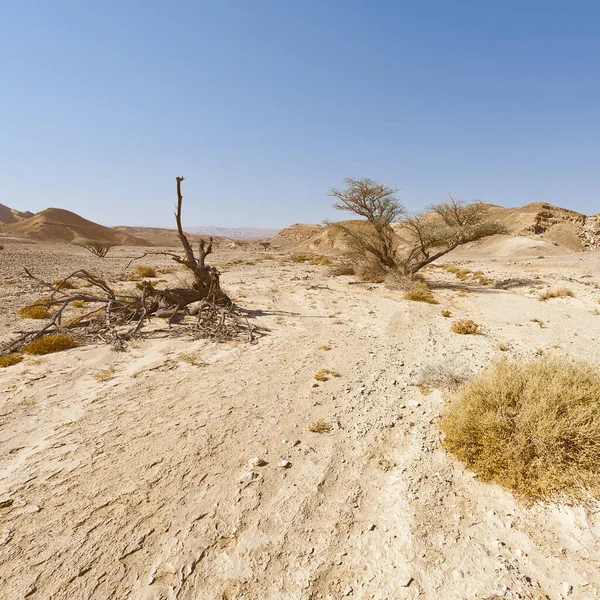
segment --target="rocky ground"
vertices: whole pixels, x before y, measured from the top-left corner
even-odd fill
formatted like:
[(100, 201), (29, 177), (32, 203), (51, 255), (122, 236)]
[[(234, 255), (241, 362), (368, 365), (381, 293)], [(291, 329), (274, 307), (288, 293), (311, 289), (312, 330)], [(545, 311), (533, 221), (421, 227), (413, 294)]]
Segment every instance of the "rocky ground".
[[(441, 448), (438, 421), (449, 392), (426, 379), (429, 372), (445, 372), (468, 376), (502, 355), (560, 354), (600, 364), (599, 254), (590, 253), (544, 259), (484, 259), (458, 254), (462, 266), (483, 271), (496, 285), (460, 280), (438, 267), (426, 273), (439, 305), (403, 301), (401, 292), (378, 284), (350, 284), (352, 277), (331, 277), (326, 266), (289, 263), (281, 254), (216, 252), (225, 287), (266, 331), (256, 344), (166, 338), (137, 341), (123, 354), (102, 346), (88, 346), (45, 357), (28, 357), (20, 364), (0, 371), (0, 598), (8, 600), (141, 599), (390, 599), (600, 598), (599, 506), (522, 506), (506, 491), (479, 481)], [(21, 276), (21, 266), (30, 265), (46, 278), (57, 278), (82, 265), (114, 278), (137, 250), (118, 252), (104, 262), (68, 247), (14, 244), (0, 254), (0, 333), (3, 339), (33, 323), (15, 319), (15, 309), (41, 293), (34, 283)], [(483, 336), (462, 336), (450, 332), (450, 324), (463, 317), (483, 325)], [(576, 296), (541, 302), (535, 298), (543, 288), (568, 286)], [(320, 418), (332, 428), (326, 433), (309, 432), (309, 426)], [(339, 373), (317, 383), (313, 376), (323, 368)]]

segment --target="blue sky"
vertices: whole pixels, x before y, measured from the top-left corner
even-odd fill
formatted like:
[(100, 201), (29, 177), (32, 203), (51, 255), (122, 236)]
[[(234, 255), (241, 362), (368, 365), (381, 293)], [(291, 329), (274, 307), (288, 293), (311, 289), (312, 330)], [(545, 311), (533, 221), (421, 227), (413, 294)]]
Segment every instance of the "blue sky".
[(591, 1), (309, 0), (113, 1), (15, 0), (2, 3), (0, 22), (0, 204), (37, 211), (49, 206), (64, 207), (103, 224), (171, 226), (176, 175), (186, 175), (184, 217), (186, 225), (279, 227), (295, 222), (318, 222), (335, 215), (326, 192), (348, 176), (368, 176), (401, 187), (400, 198), (413, 210), (448, 194), (510, 206), (541, 200), (590, 214), (600, 212), (600, 3)]

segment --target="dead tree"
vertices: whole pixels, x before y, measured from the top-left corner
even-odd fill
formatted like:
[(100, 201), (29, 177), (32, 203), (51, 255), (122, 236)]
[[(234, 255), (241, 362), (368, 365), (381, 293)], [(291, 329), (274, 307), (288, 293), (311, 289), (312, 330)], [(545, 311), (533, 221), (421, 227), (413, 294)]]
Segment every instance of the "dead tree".
[(265, 251), (269, 249), (271, 245), (271, 243), (266, 241), (262, 241), (264, 242), (260, 242), (260, 244), (263, 248)]
[(195, 301), (206, 300), (230, 305), (230, 300), (223, 291), (220, 284), (220, 274), (217, 269), (206, 265), (206, 257), (213, 251), (213, 237), (209, 238), (208, 245), (203, 238), (199, 241), (198, 250), (198, 256), (196, 257), (189, 241), (183, 230), (181, 217), (183, 198), (181, 190), (181, 184), (185, 177), (176, 177), (177, 203), (175, 214), (178, 236), (183, 246), (185, 258), (173, 253), (160, 251), (154, 252), (147, 252), (129, 262), (127, 267), (133, 262), (149, 255), (167, 255), (174, 261), (184, 266), (193, 274), (194, 280), (191, 289), (180, 288), (170, 290), (176, 297), (178, 294), (181, 308)]
[[(26, 275), (51, 292), (49, 296), (39, 301), (35, 306), (44, 306), (52, 312), (49, 320), (41, 327), (31, 331), (17, 331), (18, 337), (0, 348), (0, 356), (19, 351), (30, 342), (46, 335), (66, 331), (87, 339), (97, 339), (110, 343), (117, 349), (124, 349), (129, 339), (140, 334), (142, 329), (153, 315), (168, 318), (169, 331), (174, 335), (191, 335), (195, 337), (208, 337), (221, 341), (244, 335), (250, 341), (255, 340), (257, 328), (251, 325), (245, 317), (241, 316), (220, 286), (220, 274), (217, 269), (206, 265), (206, 257), (212, 252), (212, 237), (207, 245), (204, 240), (200, 240), (196, 256), (183, 230), (181, 221), (182, 203), (181, 183), (185, 178), (177, 177), (177, 206), (175, 214), (178, 236), (184, 248), (184, 257), (168, 252), (149, 252), (129, 262), (126, 268), (134, 261), (149, 255), (165, 255), (190, 270), (194, 277), (191, 287), (158, 289), (149, 280), (138, 283), (138, 292), (116, 292), (104, 279), (84, 270), (77, 270), (62, 280), (52, 284), (37, 277), (25, 268)], [(195, 322), (186, 321), (174, 329), (175, 318), (184, 314), (190, 317), (196, 317)], [(76, 288), (86, 285), (85, 292)], [(194, 307), (186, 308), (194, 302)]]

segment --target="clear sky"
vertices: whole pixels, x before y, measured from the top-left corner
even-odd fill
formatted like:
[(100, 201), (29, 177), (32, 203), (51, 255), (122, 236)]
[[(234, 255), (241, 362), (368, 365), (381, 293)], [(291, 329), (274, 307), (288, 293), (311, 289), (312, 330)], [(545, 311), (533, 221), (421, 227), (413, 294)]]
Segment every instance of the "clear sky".
[(215, 0), (207, 1), (101, 0), (5, 0), (0, 10), (0, 203), (34, 212), (50, 206), (66, 208), (104, 224), (172, 226), (176, 175), (184, 175), (185, 225), (280, 227), (296, 222), (318, 222), (335, 215), (326, 192), (348, 176), (367, 176), (401, 187), (400, 198), (413, 210), (448, 194), (510, 206), (541, 200), (590, 214), (600, 212), (600, 1), (534, 0)]

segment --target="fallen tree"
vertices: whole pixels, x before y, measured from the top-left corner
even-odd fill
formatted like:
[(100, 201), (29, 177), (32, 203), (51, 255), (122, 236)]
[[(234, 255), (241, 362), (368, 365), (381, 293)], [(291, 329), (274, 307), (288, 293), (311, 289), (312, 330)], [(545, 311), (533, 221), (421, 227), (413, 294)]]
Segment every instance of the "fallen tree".
[[(219, 270), (206, 265), (206, 258), (212, 251), (212, 237), (208, 244), (200, 239), (197, 258), (183, 230), (181, 220), (182, 202), (181, 183), (185, 178), (177, 177), (177, 206), (175, 214), (179, 238), (184, 250), (184, 257), (170, 252), (147, 252), (129, 262), (126, 268), (134, 261), (149, 255), (164, 255), (187, 268), (193, 275), (193, 282), (190, 287), (158, 288), (149, 280), (139, 281), (136, 291), (115, 291), (107, 281), (85, 270), (76, 270), (62, 280), (50, 283), (36, 276), (30, 270), (25, 269), (27, 276), (49, 291), (49, 295), (31, 306), (45, 307), (49, 314), (48, 320), (39, 329), (17, 332), (17, 337), (0, 349), (0, 356), (18, 352), (29, 343), (42, 337), (68, 331), (80, 338), (87, 338), (109, 343), (121, 351), (132, 337), (140, 335), (145, 324), (154, 316), (167, 319), (169, 330), (174, 335), (185, 334), (222, 340), (244, 336), (253, 342), (257, 330), (239, 312), (221, 288)], [(176, 323), (184, 315), (196, 317), (193, 321)]]

